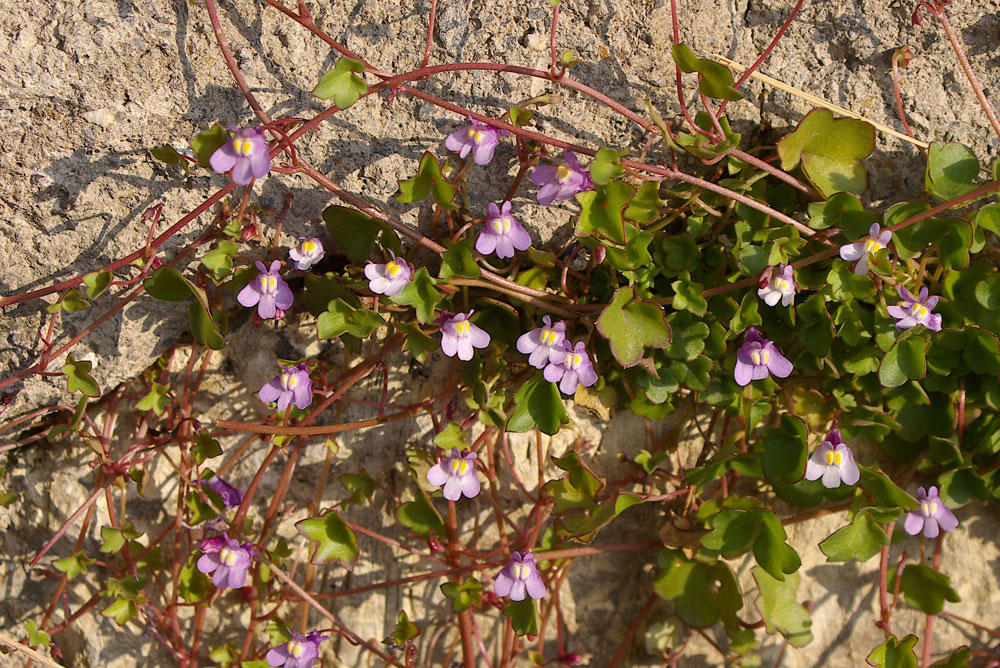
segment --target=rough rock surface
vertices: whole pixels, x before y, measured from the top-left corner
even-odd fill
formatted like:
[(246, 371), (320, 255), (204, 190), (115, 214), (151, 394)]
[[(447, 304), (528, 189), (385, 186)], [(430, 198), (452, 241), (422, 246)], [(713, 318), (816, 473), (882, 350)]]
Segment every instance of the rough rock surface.
[[(249, 123), (251, 114), (225, 68), (203, 7), (184, 1), (54, 0), (42, 10), (28, 3), (6, 3), (0, 11), (0, 121), (5, 142), (0, 158), (0, 295), (20, 294), (77, 276), (144, 246), (149, 230), (141, 215), (150, 205), (164, 204), (160, 232), (226, 183), (223, 176), (186, 177), (151, 158), (147, 150), (165, 143), (182, 149), (191, 136), (217, 122)], [(904, 105), (919, 139), (967, 142), (987, 165), (1000, 156), (1000, 143), (990, 132), (940, 29), (927, 19), (922, 28), (910, 25), (910, 3), (865, 0), (855, 3), (807, 3), (762, 70), (773, 77), (898, 129), (889, 62), (894, 49), (910, 43), (918, 56), (904, 76)], [(389, 199), (426, 149), (444, 155), (443, 137), (463, 121), (422, 101), (382, 94), (336, 116), (299, 147), (302, 155), (330, 177), (408, 222), (425, 224), (420, 208)], [(637, 0), (564, 1), (557, 42), (584, 61), (572, 75), (642, 113), (647, 96), (668, 116), (678, 113), (670, 57), (670, 4)], [(52, 593), (52, 582), (26, 570), (26, 562), (92, 490), (93, 477), (80, 479), (78, 469), (90, 451), (30, 448), (5, 463), (21, 502), (0, 514), (0, 627), (11, 632), (39, 615)], [(327, 47), (261, 1), (220, 2), (224, 32), (255, 94), (271, 116), (310, 116), (324, 108), (309, 92), (336, 57)], [(857, 666), (882, 635), (873, 625), (877, 603), (870, 590), (875, 564), (826, 566), (814, 545), (839, 525), (833, 517), (791, 534), (805, 561), (800, 598), (814, 601), (814, 643), (784, 656), (786, 666)], [(548, 2), (516, 3), (487, 0), (441, 0), (431, 62), (498, 61), (545, 69), (548, 63)], [(564, 103), (538, 117), (540, 130), (587, 145), (642, 149), (636, 128), (586, 99), (539, 79), (523, 80), (507, 75), (449, 74), (419, 83), (420, 88), (492, 115), (533, 95), (559, 91)], [(624, 578), (618, 557), (596, 558), (573, 569), (567, 589), (567, 628), (594, 665), (602, 665), (641, 605), (654, 555), (637, 555)], [(404, 71), (420, 64), (429, 3), (378, 2), (309, 3), (317, 23), (382, 70)], [(140, 373), (187, 330), (184, 309), (143, 297), (128, 305), (80, 344), (75, 355), (95, 361), (95, 375), (105, 393)], [(767, 44), (791, 7), (771, 0), (680, 1), (681, 36), (699, 56), (716, 52), (748, 65)], [(1000, 619), (997, 577), (997, 518), (972, 505), (958, 513), (965, 529), (946, 541), (944, 563), (963, 599), (953, 612), (980, 621)], [(57, 638), (68, 666), (134, 667), (157, 646), (94, 615)], [(1000, 103), (999, 2), (952, 4), (949, 15), (989, 96)], [(406, 443), (426, 442), (427, 424), (397, 423), (377, 432), (352, 435), (341, 442), (340, 473), (362, 468), (403, 485), (399, 458)], [(237, 354), (231, 367), (220, 363), (204, 410), (252, 419), (252, 393), (280, 345), (249, 336), (247, 346), (265, 349), (260, 366)], [(922, 189), (922, 160), (913, 147), (882, 136), (870, 161), (872, 203), (893, 203)], [(289, 191), (295, 198), (283, 229), (285, 243), (317, 229), (320, 210), (333, 199), (302, 177), (272, 176), (257, 187), (261, 203), (277, 212)], [(47, 322), (43, 304), (31, 302), (3, 309), (0, 366), (4, 377), (30, 366), (39, 350), (36, 331)], [(751, 82), (747, 102), (729, 106), (737, 130), (749, 131), (764, 121), (779, 135), (794, 127), (811, 105), (785, 93)], [(551, 448), (559, 455), (578, 432), (599, 445), (598, 456), (610, 467), (620, 449), (633, 456), (646, 434), (633, 419), (600, 425), (583, 418)], [(380, 640), (392, 629), (400, 593), (346, 601), (338, 610), (363, 636)], [(565, 242), (572, 226), (568, 210), (539, 209), (523, 188), (516, 201), (537, 243)], [(361, 584), (403, 575), (409, 563), (372, 543), (351, 578)], [(63, 378), (32, 378), (3, 417), (67, 399)], [(500, 198), (513, 149), (506, 143), (493, 167), (470, 175), (478, 206)], [(125, 295), (114, 288), (85, 312), (64, 315), (57, 329), (67, 341)], [(612, 530), (629, 537), (662, 521), (654, 511), (639, 507)], [(324, 454), (319, 446), (304, 459), (296, 479), (307, 502)], [(195, 238), (212, 222), (206, 213), (160, 250), (167, 257)], [(960, 645), (965, 629), (940, 620), (937, 647)], [(238, 483), (250, 476), (265, 452), (259, 448), (233, 471)], [(920, 632), (922, 619), (900, 612), (897, 633)], [(402, 592), (407, 602), (436, 593), (426, 586)], [(425, 622), (443, 611), (419, 606), (414, 614)], [(144, 508), (151, 527), (164, 519), (160, 508)], [(687, 666), (716, 661), (715, 655), (694, 653)], [(332, 485), (323, 500), (338, 499), (342, 491)], [(280, 461), (264, 484), (274, 488)], [(356, 665), (346, 646), (340, 661)], [(91, 595), (78, 584), (80, 601)]]

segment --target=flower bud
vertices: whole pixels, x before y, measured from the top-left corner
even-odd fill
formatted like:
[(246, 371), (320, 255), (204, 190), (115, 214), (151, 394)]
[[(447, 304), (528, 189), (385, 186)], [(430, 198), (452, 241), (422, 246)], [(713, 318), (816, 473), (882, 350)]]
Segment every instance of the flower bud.
[(254, 223), (250, 223), (243, 227), (241, 231), (240, 237), (242, 241), (247, 242), (257, 237), (258, 233), (257, 227)]
[(583, 657), (577, 653), (568, 653), (559, 658), (559, 661), (565, 665), (570, 666), (574, 666), (578, 665), (583, 662)]
[(606, 257), (606, 249), (604, 246), (600, 246), (593, 250), (593, 256), (595, 264), (602, 264)]

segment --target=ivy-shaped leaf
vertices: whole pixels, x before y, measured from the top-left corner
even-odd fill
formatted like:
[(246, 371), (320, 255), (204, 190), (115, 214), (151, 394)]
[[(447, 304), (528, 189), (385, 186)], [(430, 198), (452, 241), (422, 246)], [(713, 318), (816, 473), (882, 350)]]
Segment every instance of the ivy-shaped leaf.
[(138, 606), (136, 601), (119, 597), (114, 602), (101, 611), (101, 614), (112, 619), (120, 626), (124, 626), (129, 620), (134, 619), (138, 616)]
[(128, 522), (120, 528), (116, 528), (107, 526), (101, 528), (101, 535), (103, 542), (99, 551), (112, 554), (118, 552), (126, 545), (127, 541), (133, 540), (143, 535), (143, 532), (137, 531), (132, 523)]
[(707, 310), (707, 301), (702, 295), (704, 286), (691, 280), (689, 272), (684, 271), (679, 274), (678, 280), (673, 282), (671, 286), (675, 294), (673, 304), (675, 308), (687, 310), (700, 317), (704, 315)]
[(537, 636), (539, 632), (538, 629), (538, 622), (534, 600), (529, 597), (521, 601), (512, 601), (507, 604), (503, 610), (503, 615), (512, 619), (512, 626), (516, 634), (520, 636)]
[[(905, 564), (900, 581), (900, 590), (907, 604), (929, 615), (935, 615), (942, 611), (945, 601), (956, 603), (961, 601), (957, 592), (951, 587), (950, 580), (947, 576), (922, 563)], [(888, 577), (890, 582), (894, 581), (895, 568)]]
[(66, 375), (67, 379), (69, 392), (79, 391), (89, 397), (97, 397), (100, 393), (100, 389), (97, 383), (90, 375), (92, 362), (83, 360), (79, 361), (75, 360), (72, 354), (68, 354), (66, 363), (62, 368), (62, 373)]
[(807, 437), (808, 431), (803, 419), (784, 413), (781, 418), (781, 427), (767, 430), (762, 439), (763, 453), (761, 461), (763, 473), (768, 479), (788, 483), (796, 482), (804, 476), (808, 451)]
[(72, 288), (55, 303), (47, 307), (46, 311), (51, 314), (64, 310), (68, 312), (79, 312), (88, 309), (90, 305), (82, 296), (78, 289)]
[(428, 352), (439, 348), (439, 341), (427, 335), (413, 322), (397, 323), (397, 329), (407, 335), (404, 343), (403, 350), (411, 352), (416, 359), (421, 363), (425, 363)]
[(25, 624), (25, 629), (28, 636), (28, 644), (33, 647), (36, 646), (48, 647), (51, 642), (51, 636), (46, 632), (39, 629), (35, 621), (29, 619)]
[[(375, 241), (380, 232), (384, 232), (389, 229), (387, 224), (352, 208), (335, 205), (324, 208), (322, 215), (326, 227), (330, 234), (341, 247), (349, 260), (354, 263), (361, 263), (368, 259), (374, 247)], [(383, 234), (384, 238), (391, 235)]]
[(223, 452), (219, 441), (212, 437), (208, 431), (202, 430), (195, 435), (195, 443), (192, 447), (191, 450), (199, 464), (201, 464), (208, 459), (221, 455)]
[(165, 410), (169, 398), (167, 395), (170, 389), (170, 384), (163, 385), (154, 382), (150, 390), (136, 405), (137, 410), (146, 411), (152, 410), (158, 416), (162, 415)]
[(568, 422), (567, 416), (557, 384), (545, 381), (541, 374), (537, 374), (517, 391), (514, 398), (514, 409), (507, 421), (506, 430), (516, 432), (522, 432), (536, 427), (544, 433), (551, 435), (558, 433), (560, 426)]
[(765, 622), (768, 633), (780, 632), (793, 647), (803, 647), (813, 640), (811, 629), (812, 621), (808, 610), (795, 600), (800, 578), (798, 573), (787, 575), (783, 581), (775, 579), (760, 567), (755, 567), (752, 572), (760, 591), (758, 606)]
[(219, 328), (203, 304), (197, 299), (189, 304), (189, 316), (192, 332), (197, 340), (213, 350), (222, 350), (227, 342), (220, 332)]
[(397, 645), (401, 646), (420, 635), (420, 631), (409, 619), (405, 611), (400, 611), (395, 628), (393, 633), (393, 637)]
[(618, 151), (607, 148), (599, 148), (590, 167), (590, 172), (593, 182), (598, 185), (607, 185), (611, 180), (619, 178), (624, 175), (624, 169), (621, 164), (620, 159), (626, 155), (628, 151)]
[(724, 562), (706, 563), (687, 559), (680, 550), (665, 550), (660, 551), (658, 558), (660, 572), (654, 583), (654, 589), (661, 598), (675, 601), (677, 615), (687, 624), (695, 628), (709, 628), (722, 618), (727, 628), (738, 628), (736, 612), (744, 606), (738, 583), (729, 567)]
[(452, 600), (455, 612), (460, 613), (472, 607), (477, 607), (481, 604), (482, 596), (484, 589), (480, 582), (474, 578), (468, 578), (463, 584), (448, 583), (442, 584), (440, 588), (446, 597)]
[(361, 506), (371, 503), (374, 493), (378, 486), (377, 482), (373, 479), (365, 472), (363, 471), (358, 474), (341, 474), (339, 477), (340, 482), (351, 495), (342, 502), (344, 506), (355, 504)]
[(475, 240), (470, 238), (456, 243), (448, 241), (443, 242), (447, 249), (441, 256), (442, 261), (440, 273), (441, 278), (445, 279), (458, 277), (473, 278), (479, 277), (481, 273), (480, 266), (476, 263), (473, 253)]
[(730, 71), (724, 66), (709, 60), (696, 58), (687, 46), (683, 44), (675, 44), (672, 48), (672, 55), (676, 64), (683, 72), (688, 73), (698, 72), (702, 75), (699, 84), (699, 90), (710, 98), (738, 101), (743, 99), (744, 95), (733, 87), (734, 80)]
[(352, 570), (359, 557), (359, 551), (357, 543), (357, 536), (351, 527), (336, 510), (332, 510), (322, 516), (299, 521), (295, 525), (298, 532), (306, 538), (319, 544), (311, 561), (314, 565), (323, 566), (339, 561), (348, 570)]
[(54, 561), (53, 564), (57, 569), (65, 574), (68, 580), (71, 580), (80, 574), (85, 572), (88, 565), (94, 563), (94, 560), (89, 557), (82, 551), (78, 551), (68, 557)]
[(317, 322), (318, 337), (323, 339), (340, 337), (344, 333), (360, 338), (366, 338), (376, 329), (385, 324), (384, 318), (374, 311), (363, 308), (354, 308), (342, 299), (334, 299), (328, 305), (328, 309), (318, 317)]
[(442, 299), (442, 295), (435, 287), (435, 282), (423, 266), (414, 273), (413, 277), (400, 294), (390, 297), (393, 302), (397, 304), (415, 307), (418, 320), (421, 324), (426, 324), (434, 319), (435, 309)]
[(908, 635), (898, 642), (895, 636), (890, 636), (883, 644), (877, 647), (867, 656), (866, 661), (869, 665), (878, 668), (917, 668), (918, 664), (916, 655), (913, 649), (918, 639), (915, 635)]
[(313, 91), (313, 95), (324, 100), (332, 98), (339, 109), (344, 110), (356, 103), (360, 96), (366, 94), (368, 90), (366, 83), (359, 75), (365, 71), (365, 63), (346, 57), (341, 57), (337, 62), (334, 68), (325, 73)]
[(228, 277), (232, 270), (233, 266), (233, 255), (238, 251), (238, 245), (234, 242), (226, 240), (220, 240), (217, 247), (205, 254), (201, 259), (202, 264), (211, 271), (215, 281), (220, 281)]
[(884, 387), (898, 387), (902, 385), (908, 380), (922, 380), (926, 374), (926, 360), (925, 356), (929, 341), (919, 336), (914, 336), (908, 332), (897, 340), (884, 357), (878, 371), (879, 380)]
[(671, 341), (671, 332), (664, 315), (663, 309), (655, 304), (644, 302), (636, 298), (632, 287), (616, 290), (611, 302), (603, 311), (597, 321), (597, 330), (609, 341), (614, 358), (625, 368), (636, 366), (641, 360), (646, 348), (665, 348)]
[(968, 668), (968, 663), (971, 658), (970, 649), (966, 646), (962, 646), (953, 651), (948, 658), (943, 661), (933, 664), (930, 668)]
[(865, 562), (880, 552), (883, 547), (889, 544), (889, 539), (874, 516), (872, 508), (863, 508), (856, 514), (849, 524), (836, 531), (819, 544), (820, 549), (827, 558), (827, 562), (841, 562), (855, 559), (860, 562)]
[(577, 193), (576, 198), (581, 207), (580, 214), (576, 227), (575, 234), (580, 237), (591, 236), (610, 241), (620, 246), (626, 245), (626, 231), (623, 217), (626, 207), (636, 194), (636, 188), (622, 181), (611, 181), (605, 185), (597, 185), (594, 190)]
[(86, 294), (89, 299), (94, 299), (101, 295), (110, 285), (113, 280), (113, 276), (109, 270), (102, 270), (89, 273), (83, 276), (82, 280), (86, 288)]
[(941, 144), (933, 141), (928, 149), (925, 176), (925, 184), (928, 191), (939, 199), (946, 201), (960, 197), (976, 189), (977, 185), (976, 180), (980, 170), (980, 165), (973, 151), (968, 147), (960, 143)]
[(455, 187), (446, 181), (441, 173), (441, 168), (436, 158), (429, 152), (425, 152), (420, 162), (416, 176), (412, 179), (398, 181), (400, 192), (393, 197), (401, 202), (415, 202), (420, 201), (432, 194), (436, 203), (444, 209), (453, 210), (457, 209), (459, 205), (452, 203), (456, 191)]
[(834, 118), (832, 112), (826, 109), (814, 109), (800, 123), (796, 130), (779, 141), (777, 147), (783, 169), (790, 170), (801, 164), (804, 173), (822, 194), (827, 197), (841, 191), (860, 193), (867, 188), (867, 173), (860, 161), (873, 153), (875, 142), (875, 129), (869, 123), (851, 118)]
[(210, 168), (210, 159), (213, 153), (224, 145), (228, 139), (228, 134), (225, 128), (221, 124), (215, 123), (210, 130), (200, 133), (193, 138), (190, 143), (193, 151), (198, 157), (198, 161), (201, 166), (205, 168)]
[(534, 110), (527, 109), (517, 106), (511, 106), (508, 111), (509, 117), (512, 125), (516, 127), (525, 127), (530, 123), (534, 114)]
[(397, 518), (402, 524), (415, 533), (427, 537), (433, 532), (438, 535), (445, 535), (445, 529), (443, 520), (427, 496), (422, 490), (418, 490), (414, 501), (402, 504), (397, 510)]

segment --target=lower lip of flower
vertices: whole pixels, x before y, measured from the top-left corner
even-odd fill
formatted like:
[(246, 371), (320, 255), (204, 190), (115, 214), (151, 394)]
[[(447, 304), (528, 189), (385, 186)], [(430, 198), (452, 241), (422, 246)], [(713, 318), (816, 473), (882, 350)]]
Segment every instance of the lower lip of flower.
[(401, 265), (393, 261), (391, 261), (386, 264), (386, 272), (390, 278), (394, 278), (401, 270)]
[(913, 308), (913, 313), (915, 317), (919, 319), (926, 317), (929, 312), (925, 305), (920, 304), (916, 304)]
[(304, 644), (296, 641), (290, 641), (288, 644), (288, 650), (289, 654), (295, 658), (299, 658), (305, 650)]
[(868, 239), (865, 243), (865, 248), (866, 252), (870, 254), (874, 254), (878, 252), (884, 248), (877, 240), (873, 239)]
[(565, 182), (569, 177), (571, 172), (566, 166), (560, 165), (557, 169), (557, 178), (559, 182)]
[(313, 254), (316, 250), (316, 243), (312, 241), (307, 241), (303, 243), (302, 248), (303, 252), (307, 254)]

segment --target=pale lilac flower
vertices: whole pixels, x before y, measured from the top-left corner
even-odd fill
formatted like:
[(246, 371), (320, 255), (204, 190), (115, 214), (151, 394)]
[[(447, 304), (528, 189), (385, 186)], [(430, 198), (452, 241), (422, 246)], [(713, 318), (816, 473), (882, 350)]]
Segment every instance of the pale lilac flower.
[(538, 203), (546, 206), (555, 201), (562, 201), (571, 199), (577, 193), (593, 189), (594, 185), (587, 171), (581, 167), (575, 154), (570, 151), (565, 151), (564, 156), (565, 164), (557, 166), (541, 166), (534, 169), (530, 175), (531, 181), (537, 185), (542, 186), (536, 195)]
[(551, 317), (547, 315), (543, 317), (544, 326), (533, 330), (520, 336), (517, 341), (517, 348), (519, 352), (529, 355), (529, 363), (539, 369), (544, 369), (550, 361), (560, 362), (566, 358), (562, 345), (565, 339), (566, 321), (561, 321), (552, 326)]
[(201, 541), (200, 548), (204, 554), (198, 560), (197, 567), (200, 572), (206, 574), (212, 573), (212, 580), (216, 587), (221, 588), (229, 587), (233, 589), (241, 589), (246, 583), (247, 573), (252, 561), (255, 551), (251, 544), (242, 544), (223, 535)]
[(805, 479), (811, 481), (821, 479), (824, 486), (831, 489), (838, 487), (842, 484), (853, 485), (857, 483), (860, 477), (860, 472), (855, 462), (853, 454), (849, 447), (842, 441), (839, 430), (835, 427), (807, 461)]
[(384, 264), (369, 263), (365, 268), (365, 274), (369, 281), (369, 287), (375, 294), (383, 294), (390, 297), (400, 294), (411, 280), (413, 272), (413, 267), (403, 259), (398, 258), (390, 251), (392, 259)]
[(778, 274), (772, 273), (766, 286), (758, 289), (758, 296), (769, 306), (775, 306), (780, 299), (784, 307), (792, 304), (796, 293), (796, 284), (794, 278), (794, 271), (792, 265), (780, 265)]
[(567, 340), (562, 341), (562, 350), (553, 349), (550, 353), (548, 365), (544, 368), (543, 377), (550, 382), (559, 382), (559, 388), (565, 394), (575, 394), (578, 384), (587, 387), (592, 385), (597, 381), (598, 377), (591, 360), (585, 349), (585, 344), (581, 341), (576, 343), (575, 347)]
[(268, 145), (262, 127), (235, 130), (235, 135), (210, 156), (210, 166), (214, 172), (223, 173), (231, 171), (232, 182), (241, 185), (247, 185), (252, 178), (261, 178), (269, 172), (271, 165)]
[(772, 341), (763, 338), (754, 327), (748, 327), (745, 333), (744, 343), (737, 352), (737, 358), (734, 374), (736, 382), (741, 386), (746, 386), (753, 380), (762, 380), (772, 374), (777, 377), (784, 378), (788, 376), (793, 369), (792, 363), (779, 352)]
[(530, 236), (520, 223), (510, 214), (511, 202), (505, 201), (500, 209), (495, 203), (490, 203), (488, 207), (488, 214), (484, 227), (479, 236), (476, 243), (476, 250), (483, 255), (487, 255), (495, 251), (500, 259), (514, 257), (514, 249), (522, 251), (526, 250), (532, 245)]
[(259, 260), (255, 263), (260, 273), (243, 288), (238, 295), (237, 299), (240, 304), (246, 307), (257, 306), (258, 315), (263, 319), (275, 318), (278, 308), (282, 311), (286, 310), (293, 304), (293, 294), (286, 282), (280, 277), (279, 273), (281, 262), (275, 259), (267, 269)]
[(243, 493), (237, 488), (231, 485), (220, 476), (216, 475), (211, 479), (201, 483), (220, 495), (225, 506), (231, 508), (238, 507), (241, 503), (243, 499)]
[(449, 313), (445, 312), (441, 318), (442, 350), (449, 358), (457, 355), (460, 360), (467, 361), (472, 359), (474, 352), (473, 348), (486, 348), (490, 343), (490, 337), (488, 333), (469, 321), (472, 311), (466, 314), (460, 313), (453, 316)]
[(295, 261), (295, 268), (304, 271), (308, 270), (322, 259), (326, 253), (320, 239), (313, 237), (314, 238), (304, 239), (298, 248), (292, 248), (289, 252), (291, 259)]
[(939, 529), (951, 533), (958, 525), (958, 520), (939, 498), (937, 486), (932, 486), (927, 490), (919, 488), (917, 494), (917, 500), (920, 505), (919, 509), (908, 512), (904, 525), (904, 530), (911, 535), (916, 535), (923, 530), (924, 537), (932, 539), (939, 535)]
[(520, 601), (525, 599), (525, 593), (534, 599), (541, 599), (546, 593), (545, 585), (535, 563), (534, 556), (530, 553), (513, 552), (511, 562), (501, 570), (495, 579), (494, 586), (494, 592), (499, 596), (509, 596), (512, 601)]
[(897, 290), (903, 300), (896, 305), (887, 307), (888, 313), (898, 321), (894, 324), (899, 331), (921, 325), (935, 332), (941, 331), (942, 315), (932, 313), (939, 300), (938, 296), (929, 297), (929, 292), (926, 287), (921, 289), (918, 297), (912, 296), (905, 288), (900, 285)]
[(268, 664), (273, 667), (296, 668), (311, 668), (318, 655), (318, 645), (327, 638), (321, 637), (315, 632), (305, 635), (298, 634), (293, 632), (291, 640), (268, 651), (266, 658)]
[(443, 494), (446, 499), (456, 502), (463, 494), (468, 498), (473, 498), (479, 494), (481, 485), (475, 470), (476, 453), (460, 451), (457, 447), (453, 447), (450, 455), (447, 459), (436, 464), (429, 469), (426, 478), (432, 485), (443, 486)]
[(869, 258), (874, 256), (888, 245), (893, 233), (887, 229), (882, 232), (879, 223), (872, 223), (868, 238), (862, 239), (851, 244), (846, 244), (840, 248), (840, 258), (850, 262), (858, 261), (853, 272), (858, 275), (865, 275), (869, 269)]
[(484, 124), (474, 119), (470, 119), (473, 124), (452, 133), (447, 137), (445, 144), (449, 150), (459, 152), (460, 157), (464, 158), (472, 151), (474, 163), (480, 165), (487, 165), (493, 158), (495, 150), (499, 143), (500, 130)]
[(258, 394), (260, 400), (266, 403), (277, 402), (277, 408), (279, 412), (287, 409), (290, 403), (303, 410), (312, 404), (312, 383), (309, 370), (304, 362), (293, 367), (283, 368), (281, 375), (271, 380), (262, 387)]

